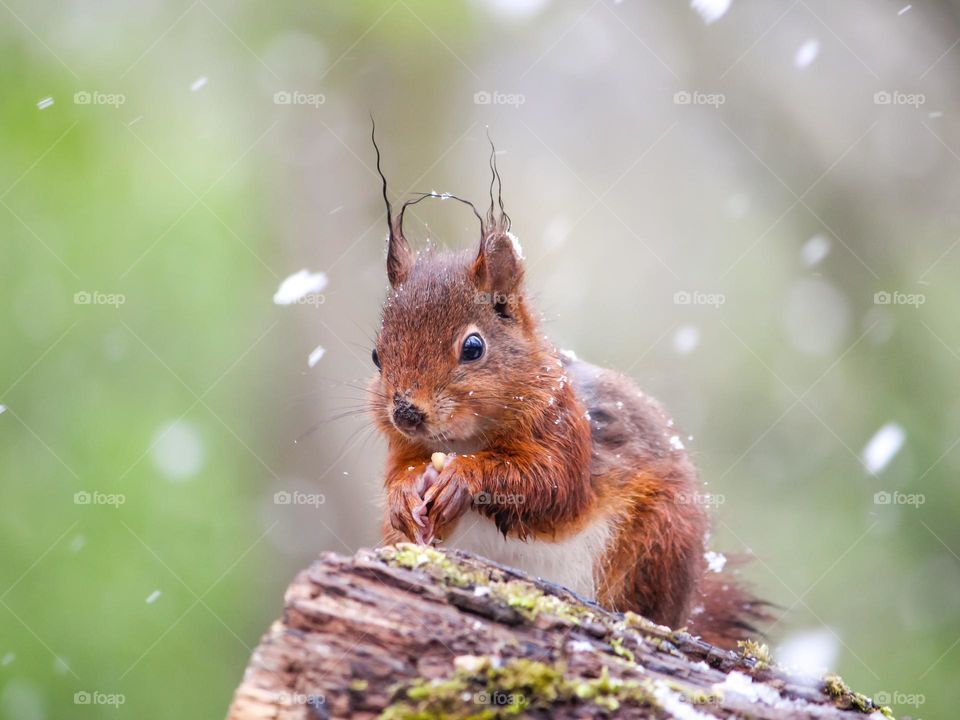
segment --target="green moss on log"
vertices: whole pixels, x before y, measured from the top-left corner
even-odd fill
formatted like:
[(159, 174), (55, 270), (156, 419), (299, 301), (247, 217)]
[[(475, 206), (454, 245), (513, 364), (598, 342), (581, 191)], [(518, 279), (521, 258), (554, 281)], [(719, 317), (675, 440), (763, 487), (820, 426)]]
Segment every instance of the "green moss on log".
[[(560, 704), (590, 703), (607, 712), (614, 713), (623, 705), (658, 707), (655, 682), (650, 680), (627, 680), (611, 677), (604, 666), (600, 678), (566, 678), (564, 665), (517, 659), (501, 662), (498, 658), (472, 657), (468, 663), (459, 658), (459, 667), (451, 677), (431, 681), (419, 679), (408, 685), (396, 688), (393, 702), (380, 717), (384, 720), (438, 720), (443, 717), (458, 720), (487, 720), (514, 717), (528, 710), (548, 710)], [(676, 685), (671, 684), (671, 690), (676, 691)], [(700, 696), (691, 692), (689, 697)]]

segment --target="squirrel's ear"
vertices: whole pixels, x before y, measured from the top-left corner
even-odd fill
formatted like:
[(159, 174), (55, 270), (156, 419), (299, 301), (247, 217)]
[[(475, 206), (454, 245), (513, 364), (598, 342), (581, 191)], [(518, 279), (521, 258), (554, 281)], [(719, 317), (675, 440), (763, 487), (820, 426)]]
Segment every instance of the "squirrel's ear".
[(523, 265), (518, 243), (509, 232), (498, 231), (485, 236), (481, 242), (479, 253), (473, 267), (473, 271), (476, 285), (481, 291), (508, 296), (515, 293), (520, 286), (523, 276)]
[(387, 275), (391, 287), (396, 288), (406, 280), (414, 263), (414, 257), (400, 227), (399, 218), (390, 227), (387, 251)]

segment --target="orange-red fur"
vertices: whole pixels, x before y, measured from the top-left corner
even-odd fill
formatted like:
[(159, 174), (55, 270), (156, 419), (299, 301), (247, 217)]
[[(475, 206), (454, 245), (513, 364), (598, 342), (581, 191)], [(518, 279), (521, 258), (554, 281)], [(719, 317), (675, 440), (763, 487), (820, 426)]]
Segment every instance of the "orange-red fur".
[[(468, 508), (489, 517), (505, 536), (546, 543), (568, 537), (600, 517), (611, 521), (614, 533), (594, 571), (597, 600), (609, 609), (637, 611), (657, 622), (677, 627), (687, 623), (710, 640), (728, 646), (747, 635), (749, 617), (760, 617), (749, 597), (724, 577), (722, 583), (705, 580), (704, 543), (708, 522), (703, 504), (697, 502), (697, 474), (684, 449), (671, 442), (672, 420), (626, 376), (561, 356), (540, 331), (523, 292), (523, 265), (503, 224), (488, 217), (479, 251), (456, 254), (427, 253), (414, 257), (397, 222), (392, 225), (388, 261), (391, 290), (384, 307), (377, 352), (382, 370), (371, 382), (371, 411), (389, 443), (386, 475), (387, 507), (383, 536), (386, 543), (425, 537), (414, 516), (425, 512), (431, 537), (446, 538)], [(397, 394), (426, 412), (425, 428), (414, 433), (402, 431), (390, 417)], [(458, 362), (459, 347), (467, 328), (474, 328), (485, 338), (487, 351), (481, 362), (465, 364)], [(458, 451), (430, 490), (418, 487), (433, 451)], [(483, 492), (487, 502), (474, 501)]]

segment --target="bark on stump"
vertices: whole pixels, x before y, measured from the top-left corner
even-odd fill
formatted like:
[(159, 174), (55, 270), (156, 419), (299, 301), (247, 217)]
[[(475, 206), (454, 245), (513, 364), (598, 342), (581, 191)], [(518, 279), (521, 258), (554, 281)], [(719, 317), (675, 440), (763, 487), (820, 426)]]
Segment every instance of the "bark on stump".
[(286, 592), (283, 619), (275, 621), (254, 652), (230, 708), (227, 720), (315, 720), (325, 718), (494, 718), (522, 716), (536, 718), (679, 718), (686, 720), (729, 718), (845, 720), (890, 717), (889, 710), (874, 706), (869, 698), (850, 691), (839, 677), (798, 678), (772, 664), (763, 646), (750, 644), (739, 653), (718, 649), (684, 632), (656, 625), (637, 615), (610, 613), (568, 590), (470, 554), (411, 545), (359, 551), (353, 558), (326, 554), (297, 576)]

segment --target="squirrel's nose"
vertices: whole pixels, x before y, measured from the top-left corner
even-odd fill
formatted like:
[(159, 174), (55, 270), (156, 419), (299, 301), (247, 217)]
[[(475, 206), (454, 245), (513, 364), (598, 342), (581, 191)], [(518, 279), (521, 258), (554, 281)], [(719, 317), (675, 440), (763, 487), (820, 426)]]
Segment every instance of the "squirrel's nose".
[(422, 426), (425, 418), (425, 413), (419, 408), (401, 396), (397, 395), (394, 399), (393, 418), (398, 427), (407, 430), (415, 430)]

